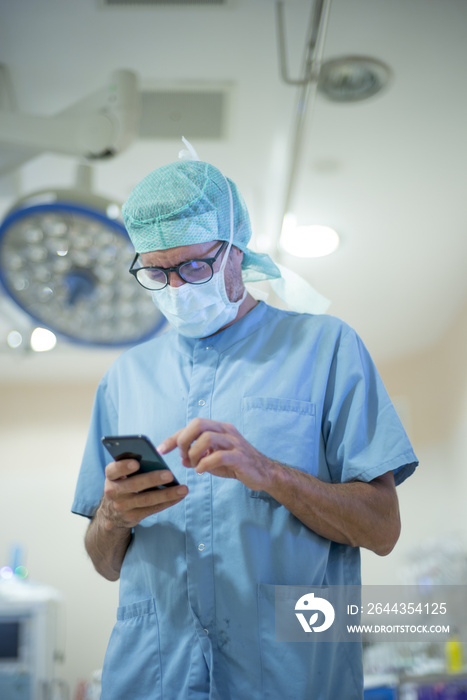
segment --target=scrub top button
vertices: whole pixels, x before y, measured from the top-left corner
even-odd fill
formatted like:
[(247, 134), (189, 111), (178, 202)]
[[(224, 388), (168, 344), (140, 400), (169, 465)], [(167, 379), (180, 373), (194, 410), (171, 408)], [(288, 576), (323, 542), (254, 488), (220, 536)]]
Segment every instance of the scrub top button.
[(198, 405), (200, 406), (204, 406), (206, 403), (205, 401), (201, 399), (201, 400), (198, 401)]
[(209, 634), (209, 630), (205, 628), (204, 629), (205, 632), (208, 636)]
[(208, 345), (204, 348), (207, 350), (209, 350), (213, 349), (213, 346), (212, 345)]
[(205, 544), (202, 543), (198, 545), (198, 549), (199, 551), (203, 551), (205, 548)]

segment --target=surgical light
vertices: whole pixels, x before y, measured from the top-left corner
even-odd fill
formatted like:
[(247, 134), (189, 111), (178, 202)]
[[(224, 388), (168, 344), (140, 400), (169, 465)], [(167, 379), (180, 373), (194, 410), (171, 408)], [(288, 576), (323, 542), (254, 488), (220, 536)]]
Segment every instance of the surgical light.
[[(151, 297), (135, 282), (128, 271), (134, 252), (123, 224), (119, 219), (119, 206), (113, 202), (90, 192), (75, 190), (47, 190), (29, 196), (17, 202), (7, 215), (0, 227), (0, 282), (7, 294), (40, 326), (75, 342), (101, 346), (123, 346), (141, 342), (158, 332), (166, 322), (153, 303)], [(18, 342), (18, 336), (12, 336), (10, 345)]]

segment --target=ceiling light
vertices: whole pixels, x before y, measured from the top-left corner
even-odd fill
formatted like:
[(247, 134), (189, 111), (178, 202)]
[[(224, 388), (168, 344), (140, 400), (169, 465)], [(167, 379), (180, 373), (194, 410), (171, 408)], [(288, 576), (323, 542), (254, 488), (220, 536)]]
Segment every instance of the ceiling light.
[(347, 56), (323, 62), (319, 75), (318, 89), (320, 93), (329, 99), (336, 102), (354, 102), (367, 99), (377, 94), (387, 87), (391, 77), (391, 72), (388, 66), (376, 59), (357, 56)]
[(12, 579), (14, 574), (13, 570), (8, 566), (4, 566), (0, 568), (0, 579), (7, 580)]
[(55, 347), (57, 340), (55, 334), (47, 329), (43, 328), (37, 328), (32, 332), (30, 341), (31, 349), (36, 352), (43, 352), (51, 350)]
[(20, 332), (15, 330), (13, 330), (8, 333), (7, 340), (7, 345), (13, 349), (20, 347), (23, 341), (23, 340), (22, 336)]
[(107, 216), (108, 208), (113, 216), (116, 212), (114, 202), (90, 193), (73, 190), (48, 190), (20, 200), (7, 215), (0, 227), (0, 282), (7, 294), (40, 325), (75, 342), (102, 346), (131, 345), (146, 339), (158, 332), (165, 323), (165, 319), (152, 302), (151, 296), (135, 283), (128, 271), (134, 252), (122, 221)]
[(287, 216), (284, 220), (284, 224), (280, 240), (281, 247), (287, 252), (297, 257), (310, 258), (323, 257), (335, 252), (339, 245), (339, 237), (336, 231), (328, 226), (316, 225), (298, 226), (293, 224), (295, 217)]
[(111, 203), (107, 206), (106, 213), (107, 217), (110, 219), (117, 219), (120, 217), (121, 211), (120, 207), (115, 203)]

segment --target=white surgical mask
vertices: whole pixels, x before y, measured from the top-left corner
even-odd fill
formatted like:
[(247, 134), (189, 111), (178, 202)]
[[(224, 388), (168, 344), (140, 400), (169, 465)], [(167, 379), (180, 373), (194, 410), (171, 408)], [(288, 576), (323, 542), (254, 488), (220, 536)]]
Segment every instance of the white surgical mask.
[(199, 338), (211, 335), (235, 319), (239, 307), (245, 298), (247, 293), (246, 288), (241, 299), (235, 302), (230, 302), (226, 291), (224, 277), (224, 265), (225, 257), (220, 270), (206, 283), (199, 285), (186, 283), (178, 287), (172, 287), (168, 285), (163, 289), (151, 292), (154, 302), (170, 323), (179, 333), (186, 336)]

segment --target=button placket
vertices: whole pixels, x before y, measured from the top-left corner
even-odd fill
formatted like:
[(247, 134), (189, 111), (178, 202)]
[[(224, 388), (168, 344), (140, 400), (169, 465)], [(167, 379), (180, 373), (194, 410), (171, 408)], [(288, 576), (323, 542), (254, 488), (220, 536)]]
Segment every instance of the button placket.
[[(214, 589), (212, 555), (212, 480), (209, 474), (204, 474), (204, 479), (198, 479), (198, 474), (192, 469), (187, 469), (187, 484), (190, 491), (190, 499), (186, 498), (185, 505), (187, 537), (187, 564), (189, 600), (193, 611), (200, 621), (203, 628), (211, 630), (215, 615), (214, 608)], [(193, 364), (187, 406), (187, 425), (194, 417), (211, 418), (211, 398), (214, 385), (219, 354), (212, 345), (207, 353), (206, 341), (198, 341), (193, 352)]]

